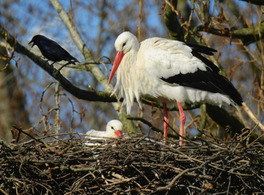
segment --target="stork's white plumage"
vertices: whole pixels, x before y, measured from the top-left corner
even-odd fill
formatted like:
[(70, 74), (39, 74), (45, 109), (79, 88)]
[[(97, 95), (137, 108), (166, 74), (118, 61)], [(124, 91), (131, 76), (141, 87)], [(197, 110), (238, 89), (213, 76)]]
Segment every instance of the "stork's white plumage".
[(109, 138), (113, 138), (120, 137), (122, 136), (122, 132), (123, 124), (118, 120), (112, 120), (108, 122), (106, 127), (106, 131), (91, 130), (86, 133), (86, 137), (92, 137)]
[(177, 101), (180, 114), (180, 145), (182, 145), (182, 137), (184, 134), (184, 129), (185, 117), (181, 103), (185, 103), (204, 102), (220, 106), (224, 103), (233, 105), (236, 104), (241, 105), (242, 99), (240, 95), (231, 83), (224, 77), (218, 74), (219, 70), (215, 65), (198, 53), (202, 53), (212, 55), (215, 50), (207, 47), (195, 45), (187, 45), (183, 42), (156, 37), (147, 39), (139, 43), (136, 37), (131, 32), (124, 32), (117, 37), (115, 43), (115, 47), (117, 52), (108, 83), (110, 83), (116, 71), (117, 73), (117, 81), (113, 93), (118, 92), (119, 97), (124, 97), (124, 104), (126, 104), (128, 114), (130, 114), (135, 97), (141, 109), (140, 96), (147, 94), (157, 98), (157, 100), (163, 103), (164, 111), (164, 140), (166, 140), (168, 129), (168, 122), (167, 108), (166, 104), (173, 101)]

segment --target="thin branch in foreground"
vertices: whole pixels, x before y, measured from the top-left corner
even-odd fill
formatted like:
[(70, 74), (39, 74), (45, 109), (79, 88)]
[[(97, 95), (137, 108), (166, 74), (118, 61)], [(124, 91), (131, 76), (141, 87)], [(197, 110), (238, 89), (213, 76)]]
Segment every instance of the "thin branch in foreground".
[(253, 120), (256, 125), (258, 125), (262, 132), (264, 132), (264, 127), (259, 120), (258, 120), (250, 109), (245, 103), (244, 101), (242, 104), (242, 107), (249, 117)]

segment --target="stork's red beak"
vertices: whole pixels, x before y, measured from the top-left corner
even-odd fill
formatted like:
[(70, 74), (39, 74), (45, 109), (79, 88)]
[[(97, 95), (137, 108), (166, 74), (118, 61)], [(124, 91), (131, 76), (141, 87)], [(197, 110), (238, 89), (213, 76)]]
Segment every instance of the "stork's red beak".
[(117, 70), (120, 63), (124, 55), (125, 54), (121, 51), (122, 52), (118, 51), (117, 51), (113, 65), (112, 70), (110, 74), (109, 80), (108, 83), (109, 85), (116, 71)]
[(119, 130), (115, 132), (115, 133), (117, 137), (121, 137), (122, 136), (122, 132)]

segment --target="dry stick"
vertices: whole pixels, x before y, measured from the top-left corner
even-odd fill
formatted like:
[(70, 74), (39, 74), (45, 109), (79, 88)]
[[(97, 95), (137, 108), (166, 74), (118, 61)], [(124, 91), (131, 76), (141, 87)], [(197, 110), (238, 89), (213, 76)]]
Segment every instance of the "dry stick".
[[(49, 191), (51, 195), (52, 194), (53, 194), (51, 189), (53, 188), (50, 186), (51, 185), (41, 183), (36, 181), (37, 180), (33, 181), (28, 179), (29, 178), (23, 178), (28, 182), (32, 184), (37, 185), (38, 185), (46, 189), (48, 193)], [(48, 186), (45, 186), (46, 185)]]
[(0, 188), (0, 193), (1, 191), (4, 195), (8, 195), (9, 193), (4, 191), (4, 190)]
[(70, 148), (71, 148), (73, 144), (72, 143), (62, 151), (57, 151), (57, 150), (50, 147), (44, 140), (38, 139), (37, 139), (33, 136), (26, 132), (25, 132), (21, 129), (15, 126), (12, 127), (16, 129), (21, 133), (23, 133), (30, 137), (31, 139), (35, 140), (35, 141), (40, 143), (44, 145), (45, 147), (49, 149), (53, 152), (54, 152), (59, 155), (63, 154), (64, 153)]
[(258, 125), (262, 132), (264, 132), (264, 127), (255, 116), (248, 106), (244, 103), (246, 102), (243, 102), (241, 107), (244, 109), (244, 110), (253, 121)]
[(48, 147), (48, 145), (44, 140), (36, 139), (35, 137), (24, 131), (22, 129), (15, 126), (12, 127), (16, 129), (21, 133), (23, 133), (30, 137), (31, 139), (35, 140), (35, 141), (40, 143), (44, 145), (46, 148), (51, 149), (49, 145)]
[(249, 144), (246, 146), (249, 148), (254, 144), (261, 138), (264, 137), (263, 133), (262, 135), (258, 137), (253, 141)]
[(226, 193), (227, 194), (229, 194), (230, 187), (231, 183), (231, 179), (232, 179), (230, 174), (229, 178), (228, 187)]
[(57, 135), (60, 131), (60, 97), (59, 90), (60, 84), (57, 80), (55, 88), (55, 104), (57, 109), (56, 110), (55, 126), (55, 132)]
[[(43, 107), (42, 109), (42, 104), (43, 102), (44, 96), (46, 92), (51, 86), (52, 85), (56, 83), (57, 82), (52, 82), (48, 84), (42, 92), (40, 102), (40, 111), (43, 117), (43, 123), (44, 127), (47, 132), (52, 132), (52, 129), (50, 124), (47, 118), (48, 116), (48, 114), (44, 114)], [(58, 108), (54, 108), (55, 111)]]
[[(134, 180), (138, 177), (131, 177), (133, 178), (129, 178), (114, 182), (110, 184), (105, 184), (101, 186), (103, 187), (104, 187), (116, 185), (118, 184), (130, 182), (132, 180)], [(92, 189), (99, 188), (100, 186), (92, 186), (94, 187), (90, 187), (87, 189), (91, 190)]]
[(131, 167), (132, 167), (141, 175), (146, 179), (148, 183), (152, 183), (151, 182), (146, 175), (145, 175), (132, 164)]
[(163, 187), (158, 187), (157, 190), (158, 191), (170, 190), (173, 186), (176, 181), (183, 175), (188, 172), (191, 171), (202, 168), (202, 166), (203, 166), (209, 162), (204, 162), (204, 163), (197, 167), (187, 169), (183, 171), (175, 177), (174, 178), (169, 184)]
[[(178, 149), (176, 149), (173, 151), (179, 153), (177, 154), (173, 154), (177, 157), (178, 156), (182, 158), (184, 158), (200, 163), (201, 163), (203, 164), (208, 162), (201, 160), (191, 157), (187, 155), (183, 152), (182, 152)], [(219, 164), (213, 163), (208, 163), (208, 166), (215, 168), (215, 169), (230, 173), (231, 174), (243, 176), (252, 176), (252, 175), (240, 173), (234, 172), (230, 170), (226, 170), (217, 166)], [(167, 145), (163, 146), (166, 147), (166, 146)]]
[[(149, 167), (147, 168), (152, 167), (156, 167), (158, 168), (165, 167), (173, 169), (175, 173), (181, 174), (184, 170), (179, 168), (177, 168), (173, 166), (169, 165), (155, 164), (151, 163), (139, 162), (133, 162), (132, 165), (136, 165), (144, 167), (142, 168)], [(186, 173), (185, 175), (189, 177), (197, 177), (202, 179), (213, 180), (213, 177), (209, 175), (201, 175), (197, 173)]]
[(141, 39), (141, 30), (142, 16), (142, 0), (139, 0), (139, 15), (138, 13), (139, 22), (137, 26), (138, 30), (138, 40), (140, 43)]
[[(232, 153), (234, 153), (237, 149), (240, 145), (241, 147), (241, 144), (245, 141), (243, 140), (247, 140), (255, 129), (256, 129), (257, 125), (256, 126), (249, 131), (250, 130), (248, 130), (240, 135), (241, 137), (240, 141), (238, 142), (236, 146), (232, 149)], [(246, 147), (249, 148), (249, 146), (250, 145), (246, 144)], [(243, 134), (248, 134), (245, 136), (243, 136)]]
[(75, 111), (74, 105), (72, 101), (67, 94), (63, 93), (59, 94), (62, 95), (66, 96), (66, 97), (70, 103), (72, 108), (72, 112), (70, 124), (71, 124), (70, 127), (70, 135), (73, 136), (73, 128), (74, 116), (74, 112), (79, 113), (77, 114), (81, 114), (79, 112)]
[(84, 172), (91, 171), (95, 171), (95, 168), (90, 167), (76, 168), (72, 167), (74, 166), (70, 166), (60, 165), (60, 170), (69, 170), (75, 172)]
[(14, 128), (20, 132), (18, 133), (23, 133), (28, 136), (32, 139), (36, 141), (37, 142), (41, 143), (45, 145), (42, 140), (36, 139), (35, 137), (24, 131), (22, 129), (15, 126), (11, 126)]

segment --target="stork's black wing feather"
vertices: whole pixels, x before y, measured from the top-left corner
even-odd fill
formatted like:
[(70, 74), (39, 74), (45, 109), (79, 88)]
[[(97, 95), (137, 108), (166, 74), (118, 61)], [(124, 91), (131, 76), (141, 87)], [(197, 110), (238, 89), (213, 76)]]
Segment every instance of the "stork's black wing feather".
[(205, 71), (199, 70), (193, 73), (182, 74), (178, 74), (168, 78), (160, 78), (164, 81), (171, 84), (178, 84), (182, 86), (193, 88), (197, 89), (214, 93), (220, 93), (226, 95), (228, 95), (236, 104), (241, 105), (242, 103), (242, 98), (241, 96), (230, 81), (223, 76), (216, 73), (209, 69), (206, 70), (208, 71)]
[(199, 59), (209, 67), (211, 68), (213, 72), (218, 73), (220, 71), (218, 67), (212, 62), (200, 54), (193, 50), (192, 52), (193, 56), (194, 56)]
[(217, 73), (219, 72), (219, 68), (212, 62), (200, 54), (200, 53), (208, 55), (213, 55), (213, 52), (217, 52), (216, 51), (215, 49), (204, 46), (191, 43), (184, 43), (192, 49), (192, 52), (190, 53), (194, 54), (192, 55), (199, 59), (212, 69), (213, 72)]
[(195, 52), (206, 54), (209, 55), (213, 55), (214, 53), (212, 52), (217, 52), (217, 50), (215, 50), (215, 49), (204, 46), (191, 43), (184, 43), (191, 48), (193, 48), (191, 49)]

